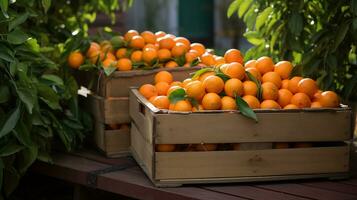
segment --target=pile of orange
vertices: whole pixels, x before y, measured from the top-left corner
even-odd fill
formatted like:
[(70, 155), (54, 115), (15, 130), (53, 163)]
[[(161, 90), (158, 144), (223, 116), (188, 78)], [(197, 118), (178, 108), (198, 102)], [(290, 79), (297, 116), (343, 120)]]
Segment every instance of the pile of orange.
[(224, 57), (215, 55), (210, 51), (208, 51), (204, 45), (200, 43), (193, 43), (184, 37), (177, 37), (171, 34), (167, 34), (163, 31), (159, 31), (155, 33), (148, 31), (140, 33), (135, 30), (130, 30), (122, 36), (116, 36), (109, 41), (108, 40), (104, 40), (98, 43), (92, 41), (86, 53), (75, 51), (70, 53), (67, 60), (70, 67), (77, 69), (86, 62), (99, 65), (105, 68), (112, 66), (117, 68), (120, 71), (128, 71), (133, 69), (166, 67), (167, 68), (199, 66), (217, 66), (224, 63), (237, 62), (243, 63), (243, 58), (238, 50), (234, 49), (228, 51)]
[[(333, 108), (339, 106), (339, 97), (334, 91), (321, 91), (313, 79), (296, 76), (289, 79), (293, 67), (291, 63), (287, 61), (281, 61), (275, 64), (271, 58), (267, 57), (258, 58), (260, 59), (247, 61), (244, 66), (238, 62), (225, 63), (211, 70), (207, 70), (198, 76), (194, 76), (181, 82), (173, 80), (172, 76), (169, 72), (163, 71), (156, 74), (154, 84), (146, 84), (140, 87), (139, 91), (144, 96), (154, 105), (158, 108), (179, 111), (221, 110), (237, 110), (236, 97), (239, 96), (253, 109), (283, 109), (314, 108)], [(169, 95), (178, 88), (185, 92), (187, 98), (174, 102), (169, 102)]]

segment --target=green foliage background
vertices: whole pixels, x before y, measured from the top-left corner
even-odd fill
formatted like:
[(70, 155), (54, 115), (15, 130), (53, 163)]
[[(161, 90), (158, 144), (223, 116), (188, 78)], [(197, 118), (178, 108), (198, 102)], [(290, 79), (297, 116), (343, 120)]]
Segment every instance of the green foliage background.
[(357, 99), (357, 58), (356, 54), (357, 40), (357, 0), (342, 0), (338, 1), (328, 0), (298, 0), (294, 1), (286, 0), (277, 1), (271, 0), (233, 0), (227, 12), (228, 17), (237, 14), (245, 23), (247, 27), (244, 35), (248, 41), (255, 46), (246, 52), (245, 59), (256, 59), (264, 55), (272, 56), (276, 62), (283, 59), (291, 61), (296, 65), (295, 74), (299, 74), (309, 77), (317, 78), (318, 82), (322, 89), (330, 89), (338, 91), (346, 99)]
[(78, 86), (69, 69), (66, 65), (66, 57), (68, 53), (81, 47), (84, 51), (88, 44), (85, 39), (89, 24), (95, 20), (97, 11), (109, 14), (114, 21), (114, 11), (126, 8), (131, 5), (131, 1), (123, 1), (119, 4), (117, 0), (23, 0), (0, 0), (0, 132), (0, 199), (6, 198), (14, 191), (21, 177), (36, 159), (51, 163), (50, 153), (53, 144), (58, 143), (68, 151), (78, 147), (91, 127), (91, 118), (79, 109), (77, 94)]

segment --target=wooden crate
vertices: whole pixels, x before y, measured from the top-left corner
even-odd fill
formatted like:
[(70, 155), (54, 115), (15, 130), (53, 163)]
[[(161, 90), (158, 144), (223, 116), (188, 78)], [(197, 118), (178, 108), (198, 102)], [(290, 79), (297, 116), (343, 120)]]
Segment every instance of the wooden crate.
[[(341, 142), (351, 140), (351, 112), (350, 108), (324, 109), (278, 110), (256, 110), (258, 123), (244, 117), (236, 111), (226, 111), (176, 112), (157, 109), (138, 93), (137, 89), (132, 89), (130, 95), (130, 115), (133, 120), (131, 131), (131, 150), (134, 157), (156, 186), (176, 186), (182, 184), (255, 181), (293, 179), (320, 177), (327, 177), (334, 178), (348, 175), (350, 149), (349, 145)], [(297, 142), (338, 142), (345, 144), (322, 147), (275, 149), (260, 149), (210, 151), (202, 152), (155, 152), (155, 144), (189, 144), (212, 143), (242, 143)]]
[(108, 157), (118, 157), (125, 156), (129, 155), (130, 151), (129, 149), (130, 145), (130, 129), (107, 130), (106, 129), (105, 125), (99, 122), (98, 121), (95, 125), (94, 138), (94, 142), (97, 148)]
[(133, 86), (139, 87), (140, 86), (147, 83), (153, 83), (155, 74), (160, 71), (168, 71), (173, 74), (174, 80), (181, 81), (189, 77), (189, 74), (198, 70), (201, 67), (189, 67), (191, 68), (183, 67), (174, 68), (170, 69), (166, 68), (161, 68), (153, 70), (146, 70), (122, 71), (116, 71), (109, 77), (105, 75), (101, 72), (99, 73), (98, 80), (95, 81), (94, 88), (92, 88), (93, 92), (100, 96), (105, 97), (129, 97), (129, 88)]

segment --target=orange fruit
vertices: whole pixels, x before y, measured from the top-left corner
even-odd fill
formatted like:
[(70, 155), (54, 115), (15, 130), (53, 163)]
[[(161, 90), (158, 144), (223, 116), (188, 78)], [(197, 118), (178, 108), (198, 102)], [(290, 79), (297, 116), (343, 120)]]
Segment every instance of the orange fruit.
[(87, 51), (86, 54), (87, 57), (91, 57), (90, 56), (93, 52), (97, 52), (100, 51), (100, 47), (101, 48), (99, 44), (95, 42), (91, 42), (90, 46)]
[(69, 55), (67, 60), (68, 64), (71, 68), (78, 69), (84, 62), (84, 57), (81, 52), (77, 51), (73, 52), (72, 51)]
[(256, 96), (257, 94), (258, 88), (256, 84), (252, 81), (244, 81), (243, 84), (243, 90), (244, 90), (243, 94), (245, 95), (249, 95)]
[(173, 110), (178, 111), (192, 111), (192, 106), (190, 102), (186, 100), (181, 100), (177, 102), (176, 102), (174, 106)]
[(203, 82), (203, 84), (205, 88), (206, 92), (211, 93), (219, 93), (224, 90), (225, 85), (224, 81), (220, 78), (218, 76), (212, 75), (213, 76), (208, 76)]
[(145, 45), (145, 41), (143, 37), (136, 35), (137, 36), (133, 36), (129, 43), (130, 47), (134, 48), (135, 49), (142, 49)]
[(186, 47), (183, 43), (179, 42), (178, 43), (174, 43), (176, 44), (172, 47), (171, 52), (171, 53), (173, 57), (177, 57), (181, 56), (185, 54), (187, 50), (186, 51)]
[[(227, 80), (225, 84), (224, 85), (224, 90), (226, 94), (227, 95), (231, 97), (235, 97), (235, 95), (240, 96), (242, 96), (244, 92), (244, 88), (243, 84), (240, 80), (235, 78), (230, 78), (232, 79)], [(209, 78), (208, 76), (207, 80)]]
[(281, 81), (281, 88), (284, 89), (288, 89), (289, 81), (288, 79), (285, 79)]
[(198, 58), (198, 52), (195, 50), (188, 50), (190, 51), (185, 54), (185, 59), (187, 63), (191, 63), (196, 59)]
[(288, 87), (289, 90), (294, 94), (298, 92), (298, 84), (303, 78), (299, 76), (297, 76), (293, 77), (293, 78), (289, 80)]
[(110, 59), (115, 61), (116, 59), (116, 57), (114, 56), (115, 55), (110, 52), (107, 52), (105, 56), (106, 56), (105, 59)]
[(203, 97), (205, 94), (205, 88), (201, 82), (197, 80), (196, 80), (189, 83), (185, 86), (187, 96), (195, 99), (200, 101)]
[(285, 106), (284, 109), (299, 109), (299, 107), (293, 104), (289, 104)]
[(175, 151), (175, 145), (173, 144), (156, 144), (156, 151), (159, 152), (171, 152)]
[(157, 51), (153, 48), (145, 48), (143, 51), (142, 57), (143, 61), (147, 63), (152, 63), (156, 58), (157, 60), (158, 55)]
[(130, 57), (133, 62), (141, 62), (142, 60), (142, 53), (143, 55), (142, 51), (138, 50), (136, 51), (134, 51), (131, 55), (131, 57)]
[(183, 37), (177, 37), (173, 40), (177, 43), (183, 43), (185, 45), (186, 49), (186, 51), (189, 51), (191, 43), (187, 38)]
[(210, 71), (206, 72), (200, 75), (198, 79), (202, 82), (203, 82), (208, 76), (215, 75), (215, 72), (213, 71)]
[(221, 109), (224, 110), (237, 110), (237, 105), (235, 99), (229, 96), (224, 96), (223, 98), (222, 96), (221, 102), (222, 104)]
[(174, 39), (176, 38), (176, 36), (172, 34), (166, 34), (166, 38), (167, 37)]
[(166, 33), (162, 31), (159, 31), (155, 32), (156, 39), (157, 38), (163, 37), (167, 34)]
[(198, 56), (199, 56), (203, 55), (206, 51), (206, 50), (205, 46), (200, 43), (193, 43), (190, 45), (190, 49), (192, 50), (196, 50), (198, 54)]
[(122, 58), (118, 60), (116, 66), (119, 71), (128, 71), (132, 70), (132, 63), (130, 59), (126, 58)]
[(159, 82), (155, 84), (156, 90), (157, 88), (158, 95), (167, 95), (167, 92), (170, 87), (170, 85), (166, 82)]
[(265, 56), (258, 58), (256, 62), (256, 67), (261, 74), (264, 75), (265, 73), (274, 71), (274, 63), (272, 59), (272, 58)]
[(174, 110), (175, 104), (170, 104), (169, 106), (169, 110)]
[(154, 77), (155, 83), (164, 82), (169, 83), (167, 84), (171, 84), (173, 81), (173, 75), (169, 72), (165, 71), (161, 71), (157, 73)]
[(283, 79), (287, 79), (289, 78), (293, 68), (292, 64), (288, 61), (281, 61), (277, 63), (276, 62), (274, 69), (275, 72), (278, 73), (282, 80)]
[(110, 52), (114, 51), (113, 50), (113, 47), (110, 41), (106, 40), (102, 40), (104, 41), (100, 42), (100, 47), (101, 51), (105, 53)]
[(277, 101), (281, 107), (285, 107), (286, 105), (290, 104), (291, 100), (291, 99), (293, 95), (288, 89), (280, 89), (278, 92), (278, 97)]
[(211, 67), (215, 65), (215, 63), (216, 63), (214, 58), (212, 54), (205, 52), (205, 53), (201, 55), (201, 62), (207, 66), (210, 66)]
[(152, 103), (153, 105), (154, 99), (158, 96), (153, 96), (148, 99), (150, 103)]
[(128, 42), (133, 38), (131, 37), (137, 36), (140, 34), (135, 30), (129, 30), (128, 32), (124, 34), (124, 40)]
[[(260, 80), (261, 80), (261, 75), (259, 71), (255, 68), (249, 68), (245, 69), (245, 71), (250, 73), (251, 75), (255, 77), (255, 79)], [(250, 80), (248, 76), (246, 74), (245, 76), (245, 80)]]
[(312, 99), (312, 101), (319, 101), (319, 100), (321, 96), (322, 91), (320, 90), (318, 90), (314, 95)]
[(288, 142), (277, 142), (273, 144), (273, 148), (276, 149), (282, 149), (289, 148), (289, 146), (290, 146)]
[(261, 105), (261, 109), (281, 109), (281, 107), (276, 101), (272, 100), (265, 100), (259, 105)]
[(222, 103), (221, 99), (219, 95), (215, 93), (208, 93), (203, 97), (202, 101), (202, 105), (205, 110), (217, 110), (221, 109)]
[(315, 81), (309, 78), (305, 78), (301, 80), (300, 80), (298, 84), (298, 92), (301, 92), (306, 94), (311, 98), (313, 98), (315, 93), (318, 91), (318, 87)]
[(171, 83), (171, 86), (182, 86), (182, 82), (178, 81), (175, 81)]
[(296, 93), (296, 95), (295, 93), (291, 99), (291, 103), (299, 107), (300, 108), (306, 108), (311, 106), (311, 101), (309, 97), (309, 96), (304, 93)]
[(222, 65), (220, 69), (221, 69), (223, 73), (227, 75), (231, 78), (236, 78), (242, 80), (245, 78), (245, 70), (243, 66), (240, 63), (236, 62), (231, 62), (231, 63), (226, 65)]
[(144, 40), (146, 44), (155, 44), (156, 42), (156, 38), (155, 34), (150, 31), (145, 31), (140, 34), (141, 36)]
[(245, 69), (251, 68), (255, 68), (256, 66), (256, 62), (258, 61), (254, 60), (251, 60), (247, 61), (244, 65)]
[(102, 63), (103, 67), (106, 68), (110, 66), (111, 65), (115, 65), (115, 61), (111, 59), (105, 59)]
[[(186, 78), (188, 79), (183, 80), (182, 85), (184, 87), (186, 87), (187, 84), (193, 81), (191, 78)], [(201, 82), (202, 82), (202, 81), (201, 80)]]
[(165, 66), (167, 68), (174, 68), (179, 67), (178, 63), (174, 61), (170, 61), (166, 63)]
[(204, 110), (203, 106), (201, 105), (202, 104), (198, 105), (198, 107), (192, 107), (192, 111), (195, 112)]
[(220, 66), (224, 64), (225, 64), (225, 62), (224, 57), (220, 56), (214, 56), (215, 60), (216, 66)]
[(225, 52), (224, 57), (226, 63), (239, 62), (237, 63), (243, 64), (243, 58), (240, 51), (236, 49), (230, 49)]
[(89, 53), (88, 57), (90, 60), (92, 64), (98, 63), (96, 62), (99, 60), (103, 60), (104, 58), (104, 53), (103, 53), (99, 50), (97, 51), (93, 51)]
[(278, 73), (274, 72), (268, 72), (264, 74), (262, 78), (262, 82), (264, 83), (266, 82), (270, 82), (276, 85), (278, 89), (281, 88), (282, 82), (281, 84), (281, 79)]
[(318, 101), (319, 101), (322, 106), (322, 107), (333, 108), (339, 107), (340, 101), (338, 96), (335, 92), (331, 91), (326, 91), (321, 93), (321, 96)]
[(170, 59), (172, 55), (171, 56), (171, 51), (167, 49), (159, 49), (158, 52), (158, 58), (160, 62), (164, 62)]
[(259, 100), (254, 96), (250, 95), (246, 95), (242, 97), (244, 101), (248, 104), (250, 108), (255, 109), (259, 109), (261, 106)]
[(172, 92), (178, 89), (181, 89), (183, 87), (179, 86), (171, 86), (167, 91), (167, 95), (168, 97), (171, 93)]
[(155, 86), (151, 84), (146, 84), (142, 85), (139, 89), (139, 91), (146, 99), (150, 99), (150, 97), (154, 96), (158, 96), (158, 94), (157, 90)]
[(312, 102), (310, 107), (313, 108), (322, 108), (322, 106), (320, 102), (316, 101)]
[(199, 144), (195, 145), (196, 152), (197, 151), (215, 151), (217, 148), (217, 144)]
[(174, 47), (175, 43), (173, 39), (173, 38), (166, 36), (159, 38), (158, 41), (160, 49), (167, 49), (171, 50)]
[(156, 107), (160, 109), (168, 109), (170, 104), (169, 100), (167, 96), (158, 96), (153, 100), (152, 104)]
[(278, 89), (275, 84), (274, 84), (270, 82), (266, 82), (262, 84), (262, 99), (265, 100), (277, 100), (278, 98)]
[(159, 47), (157, 43), (153, 44), (150, 43), (146, 44), (143, 48), (143, 49), (148, 48), (152, 48), (158, 51), (159, 49)]
[(116, 55), (117, 59), (124, 58), (128, 57), (127, 56), (127, 49), (125, 48), (120, 48), (116, 51)]

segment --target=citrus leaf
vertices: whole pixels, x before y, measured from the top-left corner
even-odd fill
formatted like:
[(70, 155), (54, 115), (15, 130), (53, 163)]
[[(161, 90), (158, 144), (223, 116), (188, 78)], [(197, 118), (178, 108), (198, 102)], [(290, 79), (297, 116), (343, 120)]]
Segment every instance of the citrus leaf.
[(199, 70), (190, 74), (193, 81), (194, 80), (198, 78), (203, 74), (207, 72), (214, 71), (214, 69), (212, 68), (203, 68)]
[(336, 51), (341, 42), (343, 41), (348, 31), (349, 27), (349, 23), (347, 22), (344, 23), (338, 28), (337, 35), (335, 39), (335, 41), (333, 47), (333, 51)]
[(267, 21), (268, 16), (272, 13), (273, 9), (272, 7), (268, 7), (263, 10), (265, 11), (263, 11), (257, 16), (256, 21), (256, 25), (255, 23), (256, 30), (259, 30), (262, 25)]
[(47, 12), (49, 9), (51, 5), (51, 0), (42, 0), (42, 2), (41, 2), (45, 13), (47, 13)]
[(27, 109), (30, 114), (32, 113), (32, 110), (34, 106), (36, 95), (29, 87), (19, 86), (16, 91), (21, 101), (25, 104)]
[(240, 18), (243, 16), (250, 6), (252, 4), (253, 0), (245, 0), (241, 3), (243, 4), (240, 4), (238, 11), (238, 14)]
[(168, 96), (170, 103), (174, 103), (173, 104), (177, 102), (177, 101), (184, 100), (186, 97), (186, 93), (184, 89), (182, 88), (178, 88), (180, 89), (177, 89), (170, 93), (169, 98)]
[(244, 72), (247, 74), (248, 78), (256, 84), (258, 89), (257, 96), (260, 101), (262, 97), (262, 88), (260, 80), (258, 80), (248, 71)]
[(229, 6), (227, 12), (227, 17), (230, 18), (234, 13), (235, 12), (238, 10), (239, 6), (242, 1), (240, 0), (236, 0), (232, 2)]
[(14, 143), (16, 142), (9, 142), (11, 143), (7, 143), (6, 145), (1, 148), (0, 149), (0, 157), (3, 157), (11, 155), (20, 151), (25, 147), (23, 146), (21, 146)]
[(190, 66), (196, 66), (200, 63), (200, 59), (198, 58), (194, 59), (191, 63)]
[(9, 18), (7, 11), (8, 9), (8, 4), (9, 4), (8, 0), (0, 0), (0, 7), (4, 17), (7, 18)]
[(243, 35), (251, 44), (255, 45), (259, 45), (263, 43), (264, 41), (264, 39), (260, 36), (259, 32), (255, 31), (247, 31), (249, 32), (245, 32)]
[(17, 15), (17, 17), (13, 20), (9, 22), (9, 26), (8, 27), (9, 31), (11, 31), (17, 26), (25, 22), (29, 16), (29, 14), (30, 13), (27, 12)]
[(235, 95), (237, 106), (238, 104), (238, 110), (245, 116), (256, 121), (257, 123), (258, 121), (257, 117), (255, 113), (244, 100), (244, 99), (239, 96)]
[(199, 103), (197, 99), (191, 97), (187, 97), (187, 99), (194, 107), (198, 109), (199, 107)]
[(110, 67), (105, 67), (104, 70), (106, 76), (110, 76), (113, 72), (115, 72), (117, 68), (112, 65), (108, 66)]
[(215, 73), (217, 74), (215, 75), (219, 77), (225, 82), (230, 79), (231, 79), (231, 77), (221, 72), (217, 72), (219, 73)]
[(11, 132), (15, 127), (20, 117), (20, 109), (18, 106), (12, 113), (5, 117), (6, 120), (5, 120), (4, 124), (1, 124), (0, 134), (0, 138), (1, 138)]
[(288, 26), (292, 34), (296, 35), (300, 35), (300, 34), (303, 29), (303, 20), (302, 15), (298, 14), (300, 13), (294, 12), (290, 15), (292, 16), (289, 18)]
[(57, 85), (62, 86), (64, 85), (63, 81), (59, 76), (51, 74), (45, 74), (41, 76), (41, 78), (52, 82), (56, 84)]
[(29, 38), (27, 34), (22, 31), (18, 29), (15, 29), (15, 30), (9, 33), (7, 37), (7, 41), (8, 39), (9, 43), (14, 44), (16, 45), (21, 44), (27, 41), (28, 37)]
[(0, 104), (3, 103), (7, 102), (10, 98), (10, 90), (8, 86), (6, 85), (1, 85), (0, 88)]

